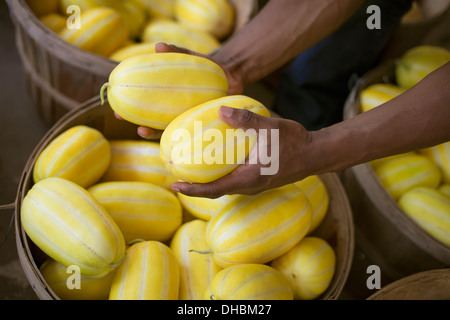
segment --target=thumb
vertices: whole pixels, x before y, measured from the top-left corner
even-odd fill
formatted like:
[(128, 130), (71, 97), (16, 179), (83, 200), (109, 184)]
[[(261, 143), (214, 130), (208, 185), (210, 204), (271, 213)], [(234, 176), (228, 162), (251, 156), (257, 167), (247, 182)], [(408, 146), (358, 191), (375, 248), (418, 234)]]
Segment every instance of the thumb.
[(255, 113), (245, 109), (239, 109), (223, 106), (221, 106), (219, 110), (219, 114), (222, 120), (231, 126), (235, 128), (239, 128), (245, 130), (250, 129), (267, 128), (269, 127), (268, 118)]

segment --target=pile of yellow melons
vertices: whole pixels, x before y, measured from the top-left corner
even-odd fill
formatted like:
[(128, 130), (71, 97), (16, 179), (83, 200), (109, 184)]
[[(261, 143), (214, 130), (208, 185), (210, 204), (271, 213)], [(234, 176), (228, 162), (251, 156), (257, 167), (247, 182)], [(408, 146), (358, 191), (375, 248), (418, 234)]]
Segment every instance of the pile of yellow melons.
[[(227, 195), (216, 199), (189, 197), (173, 191), (170, 187), (177, 180), (202, 183), (216, 180), (237, 168), (256, 146), (257, 135), (237, 130), (230, 139), (212, 139), (215, 133), (223, 135), (233, 128), (221, 120), (218, 111), (221, 105), (252, 111), (262, 116), (270, 117), (270, 112), (259, 102), (244, 95), (228, 96), (228, 82), (223, 70), (209, 59), (189, 54), (152, 52), (131, 57), (119, 63), (101, 90), (101, 99), (106, 88), (109, 106), (125, 120), (135, 124), (164, 130), (160, 141), (136, 140), (109, 140), (97, 129), (84, 125), (77, 125), (62, 132), (43, 148), (33, 166), (33, 185), (24, 197), (20, 214), (21, 223), (30, 240), (49, 257), (40, 267), (40, 272), (50, 287), (61, 299), (157, 299), (161, 300), (238, 299), (316, 299), (328, 288), (335, 274), (336, 260), (334, 249), (325, 240), (313, 235), (328, 211), (329, 201), (326, 187), (318, 176), (311, 176), (301, 181), (254, 195)], [(175, 9), (180, 5), (185, 23), (194, 31), (189, 10), (197, 1), (174, 1)], [(67, 271), (78, 270), (81, 277), (78, 289), (74, 286), (74, 278)], [(217, 162), (195, 161), (197, 156), (213, 155)], [(232, 161), (219, 161), (232, 150)], [(177, 142), (178, 131), (189, 136)], [(89, 19), (83, 18), (86, 24), (97, 19), (97, 13)], [(170, 30), (169, 21), (165, 19), (163, 30)], [(102, 39), (110, 45), (113, 41), (102, 35)], [(198, 121), (203, 127), (199, 133), (196, 128)], [(111, 10), (97, 7), (92, 10)], [(155, 1), (167, 4), (171, 1)], [(115, 21), (116, 17), (105, 21)]]
[[(160, 155), (160, 145), (158, 141), (136, 140), (107, 140), (99, 130), (83, 125), (78, 125), (61, 132), (39, 154), (33, 168), (33, 185), (24, 198), (21, 214), (21, 222), (28, 236), (49, 257), (40, 268), (41, 274), (54, 292), (62, 299), (175, 299), (190, 300), (215, 299), (315, 299), (325, 291), (331, 282), (335, 271), (336, 259), (334, 250), (326, 241), (310, 234), (320, 225), (328, 210), (329, 199), (326, 187), (318, 176), (311, 176), (299, 182), (251, 196), (239, 195), (226, 195), (217, 199), (192, 197), (172, 192), (169, 185), (179, 179), (167, 171)], [(68, 268), (78, 268), (81, 276), (79, 288), (72, 288), (67, 282), (74, 281)]]
[[(67, 42), (82, 49), (111, 59), (119, 62), (127, 58), (138, 54), (155, 52), (155, 43), (164, 42), (186, 48), (199, 53), (208, 54), (219, 48), (221, 44), (232, 32), (235, 26), (236, 8), (229, 0), (211, 0), (205, 1), (191, 0), (37, 0), (26, 0), (27, 4), (43, 24)], [(72, 5), (77, 5), (80, 11), (74, 11)], [(79, 27), (75, 24), (78, 20)]]
[[(28, 236), (50, 259), (41, 266), (41, 273), (56, 294), (63, 299), (316, 299), (329, 287), (335, 273), (336, 261), (334, 249), (323, 239), (310, 235), (324, 220), (329, 204), (327, 190), (318, 176), (311, 176), (301, 181), (254, 195), (229, 195), (216, 199), (190, 197), (172, 192), (170, 187), (174, 181), (203, 182), (213, 181), (233, 171), (245, 160), (256, 145), (256, 134), (239, 130), (229, 139), (223, 139), (232, 127), (221, 120), (218, 111), (221, 105), (250, 110), (262, 116), (270, 117), (270, 112), (260, 102), (243, 95), (227, 96), (228, 83), (223, 71), (209, 59), (185, 54), (173, 53), (151, 53), (126, 59), (112, 71), (107, 85), (110, 107), (128, 121), (164, 130), (160, 141), (136, 140), (108, 140), (99, 130), (83, 125), (75, 126), (63, 132), (49, 143), (37, 157), (33, 170), (34, 184), (23, 200), (21, 222)], [(82, 277), (81, 290), (70, 289), (64, 269), (78, 267)], [(197, 156), (216, 155), (218, 162), (196, 161)], [(188, 137), (177, 142), (177, 128)], [(220, 161), (232, 150), (232, 162)], [(196, 131), (196, 123), (200, 123), (204, 128)], [(211, 140), (213, 133), (223, 137)]]
[[(371, 162), (374, 171), (383, 186), (392, 198), (396, 201), (403, 211), (432, 236), (446, 245), (450, 247), (450, 141), (429, 148), (376, 160)], [(427, 75), (441, 66), (450, 61), (450, 52), (444, 48), (433, 46), (418, 46), (407, 51), (398, 61), (395, 70), (395, 77), (396, 83), (376, 83), (369, 86), (361, 92), (360, 100), (361, 112), (365, 112), (390, 100), (412, 87)]]

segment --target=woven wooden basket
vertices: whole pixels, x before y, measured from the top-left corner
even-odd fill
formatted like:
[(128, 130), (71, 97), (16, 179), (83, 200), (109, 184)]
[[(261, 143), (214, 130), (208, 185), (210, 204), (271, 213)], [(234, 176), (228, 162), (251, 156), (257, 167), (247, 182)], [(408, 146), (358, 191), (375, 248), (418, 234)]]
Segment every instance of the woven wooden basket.
[(448, 30), (450, 15), (450, 0), (417, 0), (413, 2), (413, 6), (409, 13), (404, 16), (401, 23), (395, 31), (390, 41), (384, 54), (383, 61), (397, 58), (409, 49), (420, 44), (428, 44), (433, 43), (440, 46), (449, 47), (448, 40), (449, 30)]
[(444, 268), (446, 269), (431, 270), (418, 273), (396, 281), (379, 290), (368, 298), (368, 300), (450, 300), (450, 268)]
[[(444, 268), (450, 265), (450, 248), (430, 235), (409, 217), (403, 211), (383, 187), (370, 164), (366, 163), (350, 168), (344, 172), (342, 181), (347, 191), (354, 215), (355, 223), (355, 258), (349, 284), (364, 283), (368, 276), (366, 272), (368, 266), (373, 264), (379, 266), (381, 270), (381, 279), (383, 286), (410, 275), (427, 270)], [(359, 97), (362, 90), (373, 83), (395, 83), (394, 72), (394, 62), (390, 61), (376, 68), (361, 78), (353, 88), (346, 102), (344, 110), (344, 119), (348, 119), (357, 115), (360, 111)], [(366, 288), (361, 299), (374, 293)]]
[[(69, 128), (78, 125), (84, 124), (98, 129), (109, 139), (139, 139), (136, 130), (136, 126), (124, 121), (117, 120), (108, 104), (102, 106), (97, 98), (66, 114), (54, 125), (42, 139), (30, 156), (24, 169), (19, 186), (15, 204), (16, 211), (15, 222), (16, 239), (18, 253), (22, 267), (30, 284), (40, 299), (50, 300), (59, 298), (51, 289), (41, 275), (39, 268), (47, 257), (33, 244), (27, 236), (21, 224), (21, 207), (24, 197), (33, 184), (32, 171), (35, 161), (44, 148), (58, 135)], [(337, 262), (335, 274), (330, 286), (320, 299), (338, 299), (346, 282), (353, 258), (354, 238), (353, 220), (350, 205), (343, 187), (336, 174), (323, 174), (321, 178), (327, 189), (330, 199), (328, 212), (324, 220), (313, 234), (326, 240), (335, 250)]]
[[(44, 120), (48, 125), (52, 125), (67, 112), (77, 107), (88, 100), (98, 95), (101, 87), (108, 79), (110, 73), (118, 63), (109, 59), (80, 49), (64, 41), (42, 24), (30, 9), (24, 0), (7, 0), (11, 15), (15, 28), (16, 44), (19, 52), (25, 75), (27, 89), (33, 103)], [(258, 7), (258, 0), (233, 0), (237, 14), (234, 33), (247, 23), (255, 13)]]

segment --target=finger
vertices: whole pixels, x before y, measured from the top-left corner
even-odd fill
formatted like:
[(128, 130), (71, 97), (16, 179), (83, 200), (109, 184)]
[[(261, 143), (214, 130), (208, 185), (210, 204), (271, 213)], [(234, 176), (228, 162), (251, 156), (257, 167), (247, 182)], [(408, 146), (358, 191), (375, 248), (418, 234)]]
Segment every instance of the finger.
[(204, 183), (206, 184), (194, 183), (192, 184), (184, 182), (175, 182), (171, 187), (173, 191), (182, 193), (188, 196), (197, 197), (209, 198), (214, 199), (218, 198), (224, 194), (219, 193), (212, 183)]
[[(176, 182), (172, 184), (172, 189), (173, 191), (182, 193), (189, 196), (200, 197), (215, 199), (227, 194), (256, 194), (262, 190), (262, 186), (256, 182), (256, 179), (259, 175), (259, 169), (255, 166), (251, 167), (247, 164), (238, 167), (229, 174), (215, 181), (208, 183), (196, 183)], [(242, 185), (244, 180), (249, 187)]]
[(115, 112), (114, 113), (115, 117), (120, 120), (124, 120), (120, 115)]
[(160, 42), (155, 45), (155, 51), (158, 53), (168, 53), (173, 52), (178, 53), (182, 53), (194, 55), (201, 56), (201, 55), (195, 52), (189, 50), (185, 48), (179, 47), (174, 45), (170, 45), (166, 43), (162, 42)]
[(244, 109), (239, 109), (221, 106), (219, 110), (219, 114), (222, 120), (226, 122), (229, 125), (235, 128), (239, 128), (245, 130), (249, 129), (270, 128), (272, 127), (270, 120), (272, 118), (262, 116), (248, 110)]
[(145, 139), (151, 140), (155, 140), (160, 138), (162, 134), (162, 131), (147, 127), (140, 126), (137, 130), (139, 136), (140, 136)]

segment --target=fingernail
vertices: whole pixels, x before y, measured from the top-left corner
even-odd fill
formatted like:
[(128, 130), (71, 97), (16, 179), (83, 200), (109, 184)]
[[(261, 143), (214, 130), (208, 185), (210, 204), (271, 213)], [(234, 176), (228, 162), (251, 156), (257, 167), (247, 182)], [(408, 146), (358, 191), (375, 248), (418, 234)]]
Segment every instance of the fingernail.
[(176, 192), (180, 192), (180, 191), (179, 187), (178, 187), (174, 185), (173, 186), (172, 184), (171, 189)]
[(221, 106), (220, 108), (220, 112), (222, 116), (226, 118), (230, 118), (232, 116), (233, 112), (233, 108), (228, 107), (224, 106)]
[(152, 138), (153, 134), (147, 129), (142, 127), (138, 127), (138, 134), (142, 137), (146, 139), (148, 139)]

